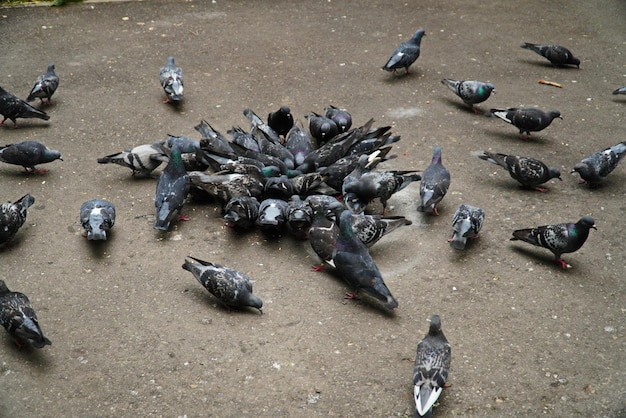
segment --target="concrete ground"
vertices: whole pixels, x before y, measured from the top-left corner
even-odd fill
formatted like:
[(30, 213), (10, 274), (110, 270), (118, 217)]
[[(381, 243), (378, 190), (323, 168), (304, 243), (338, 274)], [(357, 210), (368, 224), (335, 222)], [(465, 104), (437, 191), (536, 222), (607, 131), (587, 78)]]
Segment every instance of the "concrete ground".
[[(64, 8), (31, 7), (0, 9), (0, 86), (25, 98), (36, 76), (54, 61), (61, 80), (49, 122), (22, 119), (20, 129), (0, 128), (1, 144), (34, 139), (62, 152), (64, 160), (48, 164), (46, 175), (24, 175), (19, 167), (0, 164), (0, 198), (6, 202), (29, 192), (37, 199), (11, 249), (2, 253), (0, 271), (10, 288), (29, 294), (52, 347), (18, 350), (7, 333), (0, 337), (0, 417), (46, 417), (361, 416), (384, 417), (413, 415), (412, 370), (416, 344), (426, 334), (429, 316), (438, 312), (453, 352), (449, 383), (434, 411), (435, 416), (565, 416), (622, 417), (626, 415), (625, 254), (623, 231), (626, 166), (618, 167), (601, 188), (581, 187), (569, 169), (584, 156), (624, 139), (626, 96), (611, 96), (611, 91), (626, 84), (626, 4), (619, 0), (578, 1), (338, 1), (150, 1), (72, 4)], [(233, 125), (248, 127), (241, 110), (249, 106), (262, 115), (287, 103), (298, 118), (331, 104), (351, 110), (357, 126), (374, 117), (376, 126), (389, 125), (403, 138), (393, 150), (399, 156), (382, 168), (423, 169), (429, 163), (434, 145), (440, 145), (453, 182), (436, 218), (416, 212), (418, 185), (412, 185), (391, 198), (392, 212), (414, 221), (370, 249), (400, 307), (391, 315), (363, 302), (343, 300), (347, 285), (328, 274), (310, 272), (316, 259), (308, 244), (288, 237), (269, 242), (255, 232), (238, 236), (223, 226), (217, 205), (190, 202), (183, 211), (191, 218), (162, 235), (153, 229), (155, 180), (137, 178), (121, 167), (98, 165), (95, 158), (174, 134), (200, 138), (192, 127), (204, 118), (223, 133)], [(526, 106), (560, 110), (564, 117), (526, 143), (519, 140), (516, 129), (497, 119), (474, 115), (439, 81), (444, 77), (493, 81), (498, 92), (481, 107)], [(180, 266), (188, 255), (227, 265), (252, 275), (266, 312), (227, 312)], [(508, 241), (514, 229), (575, 220), (589, 213), (598, 224), (581, 250), (563, 257), (574, 267), (564, 271), (554, 264), (550, 251)], [(563, 181), (549, 181), (547, 194), (521, 190), (505, 171), (471, 155), (477, 149), (533, 156), (561, 169)], [(100, 245), (85, 241), (77, 218), (81, 202), (97, 197), (109, 199), (117, 205), (117, 220), (111, 239)], [(481, 237), (464, 252), (454, 251), (447, 243), (452, 215), (461, 202), (483, 207), (488, 215)], [(408, 77), (394, 77), (380, 69), (396, 45), (422, 26), (426, 31), (421, 55)], [(185, 71), (186, 99), (181, 108), (164, 105), (157, 72), (170, 54)], [(538, 55), (518, 47), (524, 41), (567, 45), (582, 61), (580, 69), (556, 69)], [(536, 83), (539, 78), (561, 83), (562, 89)]]

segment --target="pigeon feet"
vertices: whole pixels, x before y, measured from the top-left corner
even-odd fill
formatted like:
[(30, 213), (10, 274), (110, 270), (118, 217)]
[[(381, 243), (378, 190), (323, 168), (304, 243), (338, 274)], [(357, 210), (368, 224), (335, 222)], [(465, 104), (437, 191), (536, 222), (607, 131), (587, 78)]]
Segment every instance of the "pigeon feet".
[(179, 221), (189, 221), (190, 219), (190, 217), (183, 215), (179, 215), (178, 218)]
[(322, 264), (318, 265), (315, 265), (311, 267), (312, 269), (312, 271), (317, 272), (324, 271), (324, 265)]
[(346, 292), (344, 296), (344, 299), (353, 300), (358, 300), (361, 298), (355, 293), (357, 292)]
[(534, 190), (544, 193), (548, 191), (548, 189), (540, 187), (535, 187)]
[(561, 268), (566, 269), (571, 268), (573, 267), (560, 258), (557, 258), (555, 261), (557, 264), (561, 266)]

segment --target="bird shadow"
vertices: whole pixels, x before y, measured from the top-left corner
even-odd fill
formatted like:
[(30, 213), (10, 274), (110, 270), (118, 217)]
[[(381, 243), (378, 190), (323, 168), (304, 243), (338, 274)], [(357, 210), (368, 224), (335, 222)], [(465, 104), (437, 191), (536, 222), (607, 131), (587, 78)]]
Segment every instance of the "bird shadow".
[[(490, 112), (481, 108), (477, 106), (472, 107), (462, 102), (449, 98), (442, 99), (448, 103), (445, 103), (451, 106), (456, 108), (460, 111), (473, 115), (490, 117), (493, 116)], [(475, 112), (478, 111), (479, 113)]]
[(516, 246), (512, 246), (513, 251), (517, 253), (525, 256), (534, 259), (542, 264), (548, 265), (552, 267), (556, 270), (562, 271), (563, 270), (568, 270), (562, 268), (555, 262), (555, 258), (543, 252), (536, 251), (523, 247)]
[(51, 126), (46, 123), (38, 123), (33, 121), (31, 122), (21, 123), (21, 122), (16, 125), (18, 126), (12, 125), (9, 123), (4, 123), (0, 128), (0, 129), (4, 129), (10, 132), (13, 131), (19, 132), (24, 129), (29, 128), (43, 129), (47, 129)]
[(89, 251), (92, 257), (96, 259), (102, 259), (106, 257), (108, 253), (107, 250), (111, 244), (111, 242), (113, 239), (114, 235), (111, 231), (107, 231), (107, 240), (95, 240), (89, 241), (86, 237), (81, 235), (81, 238), (84, 239), (89, 248)]
[(409, 70), (409, 73), (405, 73), (404, 69), (403, 69), (396, 72), (395, 74), (386, 72), (385, 76), (382, 78), (382, 82), (388, 84), (408, 83), (416, 79), (420, 79), (420, 72), (413, 70), (414, 71)]
[(44, 348), (40, 349), (36, 348), (28, 342), (21, 342), (22, 346), (17, 346), (15, 338), (6, 333), (5, 344), (5, 350), (10, 350), (23, 356), (26, 358), (26, 363), (34, 367), (45, 369), (49, 368), (50, 364), (48, 357), (45, 355)]
[(537, 60), (527, 59), (520, 59), (520, 62), (531, 65), (540, 67), (557, 69), (558, 70), (580, 70), (576, 66), (570, 65), (555, 65), (548, 61)]
[(529, 136), (526, 134), (527, 140), (522, 139), (520, 134), (513, 132), (507, 133), (503, 133), (499, 131), (490, 130), (485, 128), (484, 133), (487, 135), (497, 139), (505, 139), (518, 142), (527, 143), (545, 144), (549, 142), (539, 136), (533, 135)]
[(238, 314), (257, 315), (261, 314), (256, 308), (248, 307), (231, 307), (226, 305), (205, 289), (205, 288), (194, 287), (191, 289), (185, 288), (182, 293), (191, 293), (197, 300), (214, 310), (221, 311), (229, 314), (234, 313)]

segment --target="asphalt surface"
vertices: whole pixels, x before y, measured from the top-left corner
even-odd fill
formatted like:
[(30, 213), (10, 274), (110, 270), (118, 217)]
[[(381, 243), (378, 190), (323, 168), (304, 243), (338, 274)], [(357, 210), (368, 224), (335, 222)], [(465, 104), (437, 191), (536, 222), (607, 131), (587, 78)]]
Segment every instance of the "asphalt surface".
[[(569, 416), (622, 417), (626, 415), (625, 256), (623, 229), (626, 168), (619, 166), (600, 189), (583, 187), (569, 171), (583, 157), (624, 139), (626, 96), (611, 96), (611, 91), (626, 84), (626, 4), (621, 0), (528, 2), (420, 1), (150, 1), (140, 2), (82, 3), (61, 8), (31, 7), (0, 9), (0, 86), (24, 98), (36, 77), (53, 61), (61, 80), (48, 121), (20, 120), (20, 129), (0, 128), (0, 143), (36, 140), (62, 152), (63, 160), (48, 165), (46, 175), (24, 175), (18, 166), (0, 165), (0, 198), (12, 201), (29, 192), (37, 199), (11, 248), (3, 252), (0, 272), (10, 288), (29, 295), (52, 347), (18, 350), (9, 335), (0, 336), (0, 417), (118, 416), (185, 417), (218, 416), (410, 416), (413, 410), (412, 370), (416, 344), (426, 333), (431, 314), (438, 313), (453, 351), (449, 383), (434, 410), (434, 416)], [(96, 158), (173, 134), (199, 138), (193, 127), (203, 118), (223, 133), (234, 125), (248, 126), (241, 112), (248, 106), (263, 115), (287, 103), (298, 118), (331, 104), (351, 110), (357, 126), (374, 117), (376, 126), (390, 125), (403, 139), (393, 148), (398, 157), (382, 168), (424, 169), (438, 144), (453, 181), (436, 218), (416, 212), (418, 185), (412, 185), (390, 199), (391, 212), (414, 221), (370, 249), (400, 307), (390, 315), (365, 302), (342, 299), (348, 288), (341, 280), (309, 270), (317, 261), (308, 244), (288, 237), (270, 242), (255, 232), (238, 236), (222, 225), (218, 205), (191, 201), (182, 212), (191, 218), (162, 235), (153, 229), (155, 180), (131, 177), (129, 169), (96, 164)], [(439, 81), (444, 77), (494, 82), (497, 92), (481, 108), (523, 106), (560, 110), (564, 117), (526, 142), (519, 141), (516, 129), (502, 121), (473, 114)], [(228, 265), (252, 276), (266, 313), (226, 311), (180, 266), (188, 255)], [(597, 228), (580, 251), (563, 256), (574, 268), (560, 270), (549, 251), (509, 241), (513, 229), (576, 220), (585, 214), (595, 217)], [(546, 194), (523, 190), (502, 170), (471, 155), (479, 149), (533, 156), (561, 169), (563, 181), (549, 181)], [(77, 218), (80, 204), (95, 197), (111, 200), (118, 207), (113, 236), (101, 245), (86, 242)], [(488, 215), (481, 237), (462, 253), (447, 245), (452, 215), (461, 202), (483, 207)], [(380, 69), (396, 45), (422, 26), (426, 31), (421, 56), (407, 77), (394, 77)], [(185, 73), (186, 100), (180, 108), (164, 105), (157, 71), (172, 54)], [(580, 69), (556, 68), (519, 44), (526, 42), (565, 44), (582, 60)], [(562, 84), (562, 89), (537, 83), (539, 78)]]

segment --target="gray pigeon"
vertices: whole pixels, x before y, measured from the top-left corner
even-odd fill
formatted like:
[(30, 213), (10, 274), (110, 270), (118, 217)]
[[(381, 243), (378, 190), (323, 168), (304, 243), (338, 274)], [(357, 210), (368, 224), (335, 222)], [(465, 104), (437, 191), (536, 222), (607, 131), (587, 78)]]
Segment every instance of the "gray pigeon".
[(162, 142), (157, 142), (150, 144), (145, 144), (137, 146), (131, 149), (105, 156), (97, 159), (98, 164), (106, 164), (113, 163), (131, 169), (133, 176), (137, 173), (148, 176), (157, 168), (158, 168), (167, 157), (162, 148)]
[(621, 94), (626, 95), (626, 86), (617, 89), (612, 92), (613, 95), (616, 95)]
[(224, 207), (222, 218), (226, 227), (245, 229), (249, 229), (253, 228), (258, 217), (260, 205), (259, 201), (255, 197), (249, 196), (239, 196), (230, 199)]
[(485, 151), (477, 156), (481, 159), (496, 164), (507, 169), (511, 177), (519, 182), (525, 187), (543, 192), (548, 190), (538, 186), (553, 178), (557, 178), (561, 181), (560, 172), (557, 168), (549, 167), (539, 160), (529, 157), (523, 157), (498, 153), (492, 153)]
[(7, 331), (12, 336), (16, 339), (16, 343), (20, 349), (23, 345), (23, 341), (29, 341), (34, 348), (42, 348), (47, 345), (51, 345), (51, 341), (45, 337), (38, 322), (37, 316), (27, 296), (19, 292), (13, 292), (8, 289), (4, 281), (0, 278), (0, 323)]
[(262, 201), (259, 208), (259, 214), (255, 224), (260, 227), (264, 233), (273, 236), (281, 235), (286, 226), (288, 212), (289, 208), (287, 202), (281, 199), (267, 198)]
[[(358, 239), (353, 230), (351, 221), (352, 213), (348, 210), (344, 210), (340, 216), (339, 225), (339, 231), (332, 257), (332, 261), (339, 275), (357, 292), (361, 291), (371, 296), (379, 301), (387, 310), (392, 310), (398, 307), (398, 302), (392, 295), (387, 287), (377, 266), (370, 254), (366, 246)], [(347, 298), (354, 298), (356, 294), (348, 294)]]
[(45, 120), (49, 120), (51, 118), (46, 113), (33, 107), (25, 101), (0, 87), (0, 114), (3, 115), (3, 119), (0, 123), (2, 127), (7, 118), (14, 122), (14, 128), (18, 128), (16, 121), (19, 118), (37, 118)]
[(484, 210), (480, 208), (465, 204), (461, 204), (455, 213), (452, 221), (453, 233), (451, 237), (448, 241), (451, 247), (460, 250), (465, 249), (468, 238), (473, 239), (477, 238), (484, 222), (485, 214)]
[(416, 407), (416, 415), (421, 416), (431, 416), (433, 406), (439, 397), (444, 387), (448, 377), (451, 359), (451, 347), (441, 329), (441, 318), (437, 315), (433, 315), (430, 320), (429, 330), (425, 337), (418, 343), (416, 351), (416, 356), (413, 373), (414, 395), (414, 399)]
[(41, 174), (46, 172), (46, 170), (40, 170), (36, 169), (36, 165), (52, 162), (58, 159), (63, 161), (59, 151), (49, 149), (44, 145), (36, 141), (26, 141), (18, 143), (12, 144), (0, 147), (0, 161), (10, 164), (23, 166), (26, 172)]
[(331, 105), (329, 105), (325, 110), (325, 116), (333, 120), (339, 129), (339, 133), (343, 133), (350, 129), (352, 125), (352, 118), (349, 112)]
[[(491, 109), (491, 113), (510, 124), (514, 125), (518, 128), (522, 140), (527, 141), (529, 138), (531, 132), (537, 132), (542, 130), (549, 126), (555, 118), (562, 119), (561, 114), (558, 110), (552, 110), (547, 112), (534, 108), (510, 108), (506, 109)], [(528, 136), (526, 137), (522, 134), (526, 132)]]
[(562, 46), (556, 45), (540, 45), (526, 42), (520, 46), (522, 48), (531, 50), (547, 59), (555, 66), (575, 65), (578, 69), (580, 65), (580, 61), (578, 58), (574, 57), (570, 50)]
[(426, 35), (424, 29), (418, 29), (409, 41), (403, 42), (396, 48), (387, 62), (382, 68), (383, 70), (392, 72), (395, 74), (397, 69), (404, 68), (407, 75), (409, 72), (409, 67), (417, 60), (420, 55), (420, 48), (422, 37)]
[(561, 259), (561, 254), (574, 252), (581, 248), (587, 239), (591, 228), (596, 229), (595, 222), (593, 218), (589, 216), (583, 216), (577, 223), (564, 223), (542, 226), (534, 228), (515, 230), (511, 239), (512, 241), (519, 240), (529, 243), (533, 245), (546, 248), (553, 252), (555, 256), (555, 262), (563, 268), (570, 268), (571, 266)]
[(443, 166), (441, 154), (442, 150), (441, 146), (435, 146), (431, 164), (423, 171), (420, 187), (420, 202), (417, 209), (418, 211), (437, 215), (439, 214), (437, 208), (439, 203), (446, 194), (450, 184), (450, 172)]
[(34, 203), (35, 199), (29, 194), (27, 194), (13, 203), (9, 202), (3, 203), (0, 207), (0, 247), (10, 242), (24, 223), (27, 215), (27, 209)]
[(59, 84), (59, 78), (55, 72), (55, 64), (49, 64), (46, 72), (38, 77), (35, 82), (26, 100), (30, 102), (40, 97), (42, 105), (45, 104), (44, 99), (46, 99), (48, 105), (54, 104), (50, 99), (57, 89)]
[(183, 72), (181, 68), (175, 64), (174, 57), (168, 57), (167, 64), (160, 69), (159, 78), (160, 76), (160, 83), (167, 97), (164, 101), (164, 103), (169, 103), (175, 101), (182, 101), (184, 92), (183, 83)]
[(482, 112), (474, 107), (474, 105), (486, 101), (492, 93), (495, 94), (495, 86), (491, 83), (487, 83), (479, 81), (459, 81), (451, 79), (442, 79), (441, 83), (445, 85), (462, 99), (465, 104), (471, 107), (474, 113), (480, 114)]
[(93, 199), (82, 204), (80, 210), (80, 215), (81, 223), (85, 231), (88, 240), (106, 240), (108, 231), (112, 228), (115, 222), (115, 208), (112, 202), (99, 199)]
[(195, 261), (195, 263), (186, 259), (182, 267), (184, 269), (191, 272), (201, 285), (202, 285), (214, 296), (229, 309), (251, 307), (258, 309), (260, 313), (263, 313), (262, 309), (263, 303), (259, 297), (253, 294), (253, 288), (252, 279), (247, 275), (231, 268), (201, 260), (193, 257), (188, 257)]
[[(174, 145), (167, 165), (160, 175), (157, 183), (155, 196), (156, 218), (154, 228), (163, 231), (168, 231), (171, 222), (179, 216), (181, 210), (185, 203), (190, 186), (190, 180), (183, 163), (181, 152), (178, 146)], [(182, 217), (179, 219), (187, 219)]]
[(583, 183), (587, 183), (593, 186), (602, 182), (617, 166), (626, 153), (626, 140), (613, 146), (604, 149), (584, 158), (578, 163), (574, 167), (571, 173), (578, 172), (581, 178), (578, 182)]
[(311, 114), (306, 116), (309, 123), (309, 131), (312, 137), (318, 141), (318, 146), (326, 143), (337, 135), (339, 134), (339, 129), (335, 121), (328, 117), (320, 115), (312, 111)]

